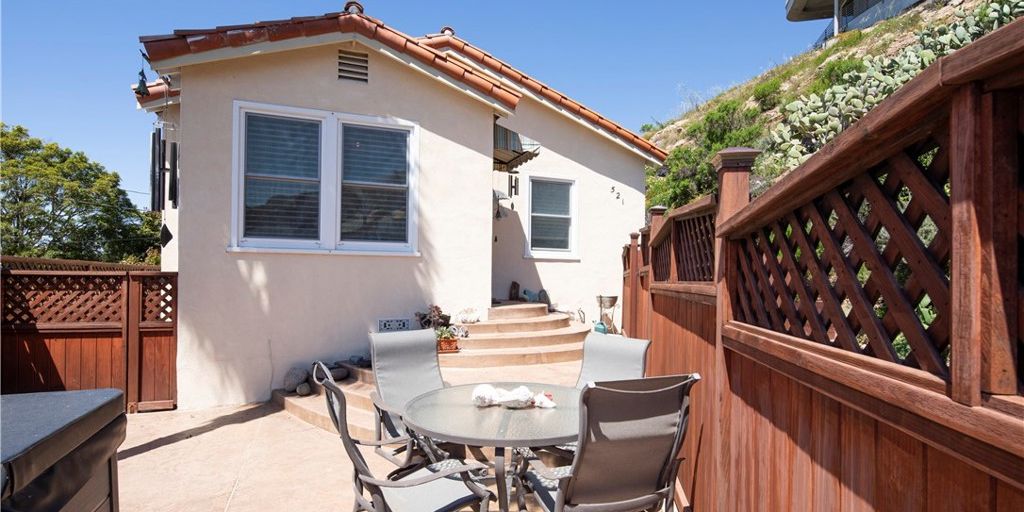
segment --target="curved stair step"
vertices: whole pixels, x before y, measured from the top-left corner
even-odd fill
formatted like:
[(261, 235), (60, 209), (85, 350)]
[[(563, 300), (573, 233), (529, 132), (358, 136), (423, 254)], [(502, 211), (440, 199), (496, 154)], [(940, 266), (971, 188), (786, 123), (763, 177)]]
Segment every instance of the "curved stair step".
[(583, 342), (590, 329), (584, 324), (577, 323), (564, 327), (549, 330), (513, 333), (498, 333), (472, 334), (467, 338), (459, 340), (459, 345), (463, 350), (472, 349), (486, 349), (542, 347)]
[(492, 307), (488, 309), (488, 320), (540, 317), (548, 315), (547, 305), (540, 303), (509, 303)]
[[(303, 397), (294, 394), (290, 394), (279, 389), (272, 392), (272, 401), (293, 416), (304, 422), (317, 427), (333, 434), (337, 433), (328, 413), (325, 398), (321, 395), (311, 395)], [(355, 406), (350, 401), (346, 412), (349, 431), (354, 438), (366, 440), (372, 440), (375, 435), (374, 425), (375, 421), (374, 413)]]
[(457, 353), (439, 355), (441, 367), (470, 368), (493, 367), (515, 365), (532, 365), (581, 360), (583, 351), (583, 342), (579, 342), (550, 345), (532, 346), (509, 348), (466, 348)]
[(550, 330), (569, 326), (570, 322), (569, 316), (563, 313), (552, 313), (544, 316), (521, 318), (513, 318), (484, 321), (472, 324), (462, 324), (471, 335), (506, 332), (512, 333)]

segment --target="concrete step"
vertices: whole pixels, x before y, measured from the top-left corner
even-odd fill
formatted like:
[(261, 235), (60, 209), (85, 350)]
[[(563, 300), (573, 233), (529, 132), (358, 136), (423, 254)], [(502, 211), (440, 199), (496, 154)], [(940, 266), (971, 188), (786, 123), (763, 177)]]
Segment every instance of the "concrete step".
[(488, 309), (488, 320), (492, 320), (520, 318), (542, 317), (548, 315), (547, 305), (538, 303), (509, 303), (493, 307)]
[(467, 338), (459, 340), (459, 344), (462, 349), (487, 349), (541, 347), (554, 345), (578, 343), (583, 341), (590, 329), (585, 324), (575, 323), (566, 326), (547, 330), (524, 332), (507, 332), (480, 334), (472, 334)]
[(349, 370), (349, 379), (370, 384), (374, 384), (375, 380), (372, 368), (360, 368), (344, 362), (342, 365)]
[(543, 364), (581, 360), (583, 351), (583, 342), (563, 343), (558, 344), (509, 348), (466, 348), (457, 353), (439, 355), (441, 367), (468, 368), (499, 367), (513, 365), (528, 365)]
[(483, 321), (478, 323), (463, 325), (471, 335), (495, 333), (514, 333), (549, 330), (568, 326), (570, 322), (569, 316), (562, 313), (552, 313), (544, 316), (521, 318), (513, 318)]
[[(333, 434), (337, 433), (327, 411), (326, 400), (322, 395), (311, 395), (303, 397), (294, 394), (290, 394), (279, 389), (272, 392), (272, 401), (298, 419)], [(360, 408), (349, 402), (346, 413), (350, 433), (354, 438), (362, 440), (373, 440), (375, 433), (374, 425), (375, 417), (374, 412)]]

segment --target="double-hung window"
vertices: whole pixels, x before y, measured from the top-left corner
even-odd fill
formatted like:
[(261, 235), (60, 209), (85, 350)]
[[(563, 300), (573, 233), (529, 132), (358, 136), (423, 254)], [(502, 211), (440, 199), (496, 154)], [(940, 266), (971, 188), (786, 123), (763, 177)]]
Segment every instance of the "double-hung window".
[(573, 181), (531, 177), (530, 185), (529, 237), (526, 256), (530, 257), (543, 258), (576, 258), (576, 248), (574, 218), (575, 212), (575, 186)]
[(271, 106), (238, 101), (235, 105), (235, 169), (231, 250), (304, 251), (342, 253), (416, 254), (415, 176), (416, 125), (407, 121), (316, 110)]

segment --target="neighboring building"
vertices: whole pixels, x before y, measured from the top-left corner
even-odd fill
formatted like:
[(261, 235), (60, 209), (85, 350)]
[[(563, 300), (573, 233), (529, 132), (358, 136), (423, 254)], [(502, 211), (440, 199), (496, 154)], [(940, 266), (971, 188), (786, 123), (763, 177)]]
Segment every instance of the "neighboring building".
[(149, 85), (149, 96), (138, 96), (141, 108), (157, 114), (164, 138), (180, 145), (176, 201), (163, 201), (165, 223), (173, 237), (163, 250), (164, 269), (179, 271), (178, 403), (185, 408), (266, 400), (290, 367), (319, 358), (332, 360), (368, 352), (368, 335), (382, 319), (408, 319), (432, 302), (452, 313), (470, 307), (484, 314), (493, 298), (506, 299), (512, 280), (531, 290), (546, 289), (561, 311), (584, 310), (589, 321), (597, 316), (596, 295), (621, 295), (621, 248), (630, 231), (644, 222), (644, 166), (662, 164), (666, 153), (642, 138), (457, 37), (451, 28), (425, 37), (410, 37), (362, 13), (362, 6), (350, 1), (345, 12), (140, 38), (152, 67), (167, 82)]
[(866, 28), (880, 21), (897, 16), (911, 7), (922, 2), (924, 0), (787, 0), (786, 4), (787, 20), (792, 21), (805, 21), (823, 19), (832, 19), (832, 23), (819, 38), (814, 46), (819, 46), (836, 34), (851, 30)]

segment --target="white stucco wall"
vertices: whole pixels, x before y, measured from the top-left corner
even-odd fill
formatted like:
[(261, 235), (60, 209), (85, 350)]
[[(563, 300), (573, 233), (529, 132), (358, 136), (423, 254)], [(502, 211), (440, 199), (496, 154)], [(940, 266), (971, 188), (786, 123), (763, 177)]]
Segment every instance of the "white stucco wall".
[[(522, 99), (514, 115), (498, 123), (541, 143), (539, 155), (519, 168), (519, 195), (511, 198), (516, 208), (510, 215), (494, 223), (493, 270), (493, 296), (506, 299), (512, 280), (534, 291), (544, 288), (562, 311), (573, 311), (582, 308), (589, 322), (597, 319), (596, 295), (622, 295), (621, 247), (629, 241), (628, 234), (642, 227), (644, 221), (645, 159), (529, 97)], [(525, 258), (526, 234), (531, 176), (575, 180), (577, 198), (576, 237), (578, 260), (561, 261)], [(508, 178), (506, 173), (494, 173), (493, 182), (495, 189), (508, 193)]]
[[(178, 365), (179, 407), (188, 408), (266, 400), (292, 364), (308, 364), (314, 357), (335, 360), (368, 351), (368, 331), (375, 330), (377, 318), (408, 318), (431, 302), (453, 312), (465, 307), (487, 308), (490, 296), (492, 109), (370, 49), (370, 82), (366, 84), (336, 79), (337, 44), (187, 67), (182, 70), (181, 141), (181, 189), (177, 231), (180, 298)], [(230, 235), (232, 155), (232, 101), (237, 99), (360, 114), (392, 116), (419, 123), (418, 257), (248, 253), (226, 253)]]

